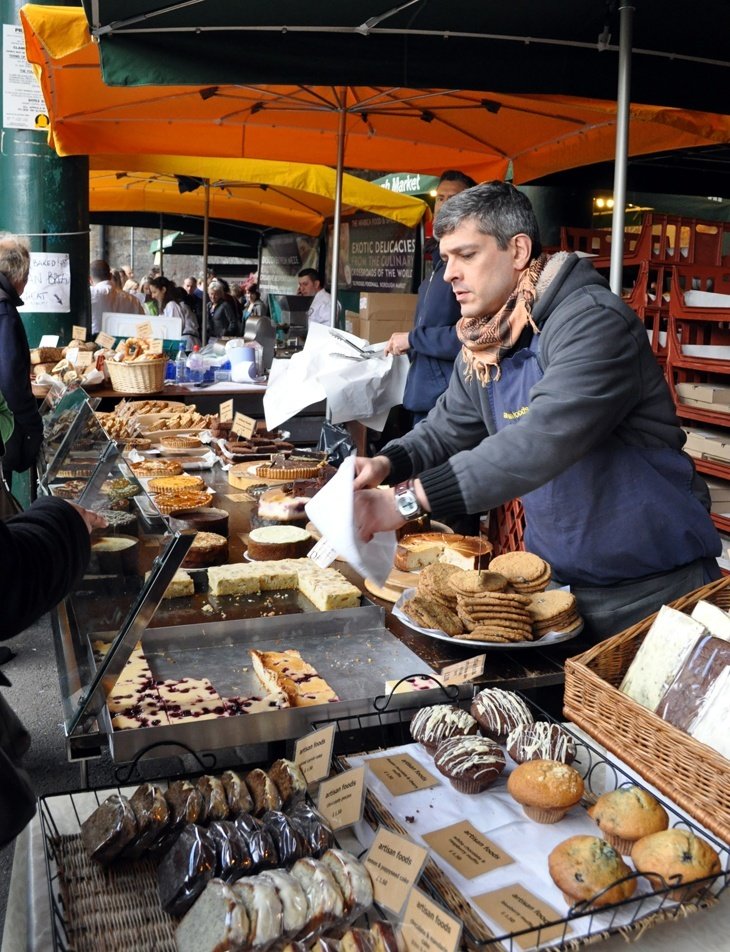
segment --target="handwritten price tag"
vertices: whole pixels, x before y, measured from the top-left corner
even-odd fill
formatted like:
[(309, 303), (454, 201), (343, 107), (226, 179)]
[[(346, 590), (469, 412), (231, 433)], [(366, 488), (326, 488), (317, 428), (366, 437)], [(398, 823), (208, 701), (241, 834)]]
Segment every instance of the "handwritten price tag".
[(136, 324), (136, 336), (142, 339), (151, 339), (153, 335), (153, 331), (151, 323), (152, 322), (147, 321)]
[(87, 331), (86, 327), (75, 325), (72, 328), (72, 339), (78, 341), (86, 341), (87, 337)]
[(116, 337), (105, 332), (100, 332), (95, 339), (96, 343), (101, 347), (105, 349), (113, 349), (115, 345)]
[(233, 399), (230, 399), (221, 403), (219, 407), (219, 417), (221, 422), (233, 421), (234, 403)]
[(441, 672), (441, 679), (446, 685), (459, 684), (467, 682), (481, 676), (484, 672), (486, 660), (486, 654), (482, 654), (444, 667)]
[(233, 419), (232, 432), (246, 439), (250, 438), (253, 434), (256, 428), (256, 420), (236, 411)]

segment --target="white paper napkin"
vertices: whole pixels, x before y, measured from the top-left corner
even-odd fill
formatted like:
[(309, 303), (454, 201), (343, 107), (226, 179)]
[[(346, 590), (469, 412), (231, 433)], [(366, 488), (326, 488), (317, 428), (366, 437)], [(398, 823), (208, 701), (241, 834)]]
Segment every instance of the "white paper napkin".
[(355, 476), (354, 458), (350, 457), (341, 464), (337, 473), (305, 506), (306, 514), (334, 550), (365, 578), (371, 579), (378, 587), (384, 584), (392, 568), (396, 545), (396, 537), (393, 531), (377, 533), (371, 542), (365, 543), (358, 538), (354, 522), (354, 497), (353, 484)]

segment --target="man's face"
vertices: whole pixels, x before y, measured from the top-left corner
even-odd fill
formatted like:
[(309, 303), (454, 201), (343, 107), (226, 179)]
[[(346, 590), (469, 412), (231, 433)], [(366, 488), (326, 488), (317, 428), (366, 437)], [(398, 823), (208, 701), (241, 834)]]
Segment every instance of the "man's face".
[(192, 294), (196, 288), (196, 283), (195, 279), (188, 278), (183, 281), (183, 286), (185, 290), (188, 294)]
[(436, 215), (446, 200), (459, 193), (465, 190), (464, 184), (457, 181), (444, 181), (438, 184), (435, 198), (434, 207), (434, 216)]
[(223, 296), (220, 288), (211, 285), (208, 289), (208, 294), (209, 298), (214, 304), (221, 300)]
[(304, 296), (314, 296), (320, 288), (320, 282), (308, 275), (298, 278), (298, 294)]
[(461, 309), (461, 316), (467, 318), (491, 316), (502, 307), (514, 288), (521, 272), (527, 264), (531, 247), (526, 235), (511, 238), (507, 249), (503, 251), (498, 246), (495, 238), (479, 231), (472, 219), (466, 219), (460, 226), (440, 239), (440, 253), (446, 264), (444, 279), (450, 283)]

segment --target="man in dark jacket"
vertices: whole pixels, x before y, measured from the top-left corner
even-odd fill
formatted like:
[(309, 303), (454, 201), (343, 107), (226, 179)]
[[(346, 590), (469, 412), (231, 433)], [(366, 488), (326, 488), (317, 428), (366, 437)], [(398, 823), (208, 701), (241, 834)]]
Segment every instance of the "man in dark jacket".
[(36, 399), (32, 393), (30, 381), (30, 356), (28, 340), (17, 307), (23, 303), (21, 297), (27, 282), (30, 264), (29, 248), (18, 236), (8, 233), (0, 233), (0, 390), (14, 416), (16, 426), (6, 446), (3, 468), (9, 484), (12, 480), (12, 474), (23, 472), (34, 463), (42, 440), (43, 429)]
[[(461, 347), (456, 335), (455, 326), (460, 317), (460, 309), (450, 288), (443, 280), (444, 263), (438, 253), (438, 242), (433, 240), (433, 269), (430, 276), (420, 284), (413, 329), (409, 332), (397, 332), (391, 335), (384, 351), (388, 354), (408, 354), (410, 364), (402, 405), (412, 413), (414, 424), (424, 418), (448, 386), (454, 361)], [(448, 170), (441, 175), (436, 192), (435, 209), (436, 214), (449, 198), (476, 184), (468, 175), (456, 170)]]
[[(448, 388), (424, 422), (402, 438), (385, 446), (378, 457), (356, 461), (355, 521), (363, 540), (375, 532), (395, 529), (424, 510), (446, 517), (489, 510), (520, 496), (526, 513), (525, 547), (550, 563), (555, 581), (572, 586), (589, 635), (598, 641), (650, 615), (664, 604), (720, 576), (716, 560), (722, 545), (710, 517), (707, 487), (682, 449), (686, 438), (679, 425), (668, 388), (650, 348), (644, 326), (585, 258), (565, 253), (542, 255), (535, 213), (526, 197), (507, 183), (489, 182), (464, 192), (445, 203), (434, 224), (445, 266), (444, 279), (450, 283), (462, 311), (457, 331), (463, 348)], [(390, 491), (371, 489), (384, 481), (396, 487)]]

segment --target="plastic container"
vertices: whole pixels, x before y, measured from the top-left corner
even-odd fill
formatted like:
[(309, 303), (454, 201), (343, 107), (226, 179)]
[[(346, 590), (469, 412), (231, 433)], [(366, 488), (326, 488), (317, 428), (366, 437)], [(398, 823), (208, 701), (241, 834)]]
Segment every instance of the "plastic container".
[(204, 379), (205, 367), (203, 359), (200, 353), (199, 345), (194, 345), (192, 353), (189, 356), (187, 362), (188, 378), (188, 382), (194, 383), (202, 383)]
[(187, 359), (185, 348), (185, 342), (181, 340), (175, 362), (175, 379), (176, 383), (184, 383), (187, 378), (187, 367), (186, 363)]

